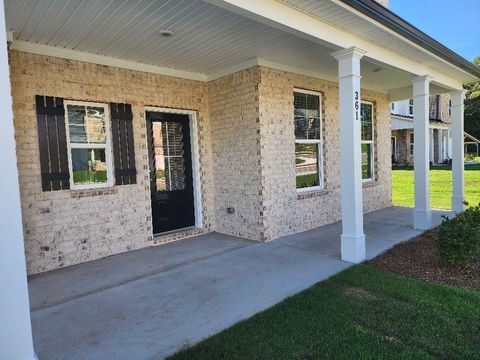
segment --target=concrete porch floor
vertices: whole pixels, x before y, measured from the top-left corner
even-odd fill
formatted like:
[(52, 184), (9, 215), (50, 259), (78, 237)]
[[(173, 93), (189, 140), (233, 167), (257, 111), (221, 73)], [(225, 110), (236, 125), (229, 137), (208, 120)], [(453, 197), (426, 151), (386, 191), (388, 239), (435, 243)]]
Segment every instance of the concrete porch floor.
[[(191, 345), (283, 300), (288, 297), (352, 265), (340, 260), (340, 222), (290, 236), (265, 244), (216, 233), (205, 234), (165, 245), (143, 249), (30, 277), (29, 286), (34, 343), (40, 360), (67, 359), (116, 359), (161, 359), (185, 346)], [(391, 207), (365, 215), (365, 231), (367, 238), (367, 258), (372, 258), (396, 244), (422, 233), (412, 228), (412, 208)], [(442, 211), (435, 211), (433, 217), (436, 224), (440, 224)]]

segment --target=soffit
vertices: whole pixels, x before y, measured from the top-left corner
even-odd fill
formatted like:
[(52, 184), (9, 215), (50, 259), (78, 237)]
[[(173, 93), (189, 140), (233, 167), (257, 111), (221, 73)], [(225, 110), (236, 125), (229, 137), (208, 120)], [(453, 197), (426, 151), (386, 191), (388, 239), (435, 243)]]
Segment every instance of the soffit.
[[(64, 49), (178, 70), (194, 74), (212, 75), (259, 58), (283, 66), (287, 69), (331, 80), (337, 79), (337, 61), (329, 54), (337, 48), (319, 44), (285, 31), (267, 25), (200, 0), (19, 0), (5, 0), (7, 28), (14, 31), (15, 39), (28, 43), (46, 45), (60, 49)], [(362, 61), (362, 87), (387, 92), (391, 89), (410, 86), (413, 75), (365, 57)], [(379, 34), (364, 21), (335, 6), (327, 7), (323, 1), (303, 1), (287, 0), (293, 7), (302, 3), (303, 9), (310, 12), (335, 17), (337, 26), (354, 20), (360, 34), (373, 38), (377, 35), (385, 36), (383, 42), (388, 40), (385, 33)], [(161, 37), (157, 32), (162, 29), (171, 29), (175, 33), (170, 37)]]

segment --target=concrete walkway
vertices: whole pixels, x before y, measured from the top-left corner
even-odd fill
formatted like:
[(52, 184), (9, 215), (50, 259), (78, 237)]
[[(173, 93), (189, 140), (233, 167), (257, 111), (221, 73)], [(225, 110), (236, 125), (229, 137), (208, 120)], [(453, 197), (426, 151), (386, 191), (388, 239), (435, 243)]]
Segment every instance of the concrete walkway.
[[(206, 234), (162, 246), (148, 248), (34, 276), (29, 281), (32, 320), (35, 348), (41, 360), (68, 359), (116, 359), (161, 359), (183, 347), (193, 344), (234, 324), (352, 265), (340, 260), (340, 222), (305, 232), (285, 237), (267, 244), (263, 244), (216, 233)], [(392, 207), (365, 215), (365, 230), (367, 238), (367, 257), (372, 258), (399, 242), (407, 240), (421, 233), (412, 229), (412, 209)], [(435, 223), (439, 223), (441, 212), (434, 212)]]

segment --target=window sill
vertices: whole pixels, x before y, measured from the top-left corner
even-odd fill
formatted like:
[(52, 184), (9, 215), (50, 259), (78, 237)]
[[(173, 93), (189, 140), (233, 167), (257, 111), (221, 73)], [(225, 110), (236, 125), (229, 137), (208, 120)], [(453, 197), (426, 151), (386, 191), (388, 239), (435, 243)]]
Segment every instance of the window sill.
[(362, 188), (366, 188), (373, 187), (379, 185), (379, 184), (378, 180), (372, 180), (370, 181), (366, 181), (362, 183)]
[(71, 198), (79, 199), (80, 198), (97, 196), (110, 195), (118, 193), (118, 191), (117, 187), (111, 187), (107, 188), (89, 189), (75, 190), (70, 190)]
[(330, 191), (328, 189), (324, 188), (322, 189), (316, 189), (300, 191), (300, 193), (297, 189), (297, 200), (301, 200), (310, 198), (322, 196), (330, 193)]

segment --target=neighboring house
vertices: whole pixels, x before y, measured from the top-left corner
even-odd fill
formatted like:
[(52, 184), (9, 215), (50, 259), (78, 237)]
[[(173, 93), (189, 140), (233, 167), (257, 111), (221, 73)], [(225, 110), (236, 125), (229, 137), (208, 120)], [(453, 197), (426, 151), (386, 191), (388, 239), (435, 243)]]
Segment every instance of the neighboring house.
[[(451, 160), (452, 147), (451, 132), (451, 101), (450, 94), (444, 94), (429, 97), (429, 162), (439, 164)], [(391, 103), (392, 134), (392, 160), (393, 164), (404, 165), (413, 165), (414, 143), (414, 134), (413, 99), (409, 99)]]
[(466, 156), (474, 157), (478, 157), (480, 154), (479, 149), (480, 151), (480, 140), (469, 134), (465, 132), (464, 135), (464, 152)]
[[(429, 131), (428, 135), (429, 143), (429, 161), (433, 164), (440, 164), (448, 162), (452, 159), (452, 141), (451, 136), (452, 116), (452, 103), (450, 94), (443, 94), (429, 97)], [(413, 165), (414, 153), (414, 132), (413, 99), (407, 99), (391, 103), (392, 132), (391, 137), (392, 163), (395, 165)], [(468, 133), (464, 132), (464, 152), (478, 155), (478, 147), (479, 141)]]
[[(423, 134), (429, 131), (428, 96), (451, 92), (452, 110), (453, 210), (463, 210), (463, 83), (479, 80), (480, 69), (371, 0), (283, 1), (192, 0), (140, 2), (83, 1), (63, 2), (48, 0), (41, 2), (6, 0), (6, 25), (0, 20), (0, 82), (3, 116), (0, 125), (2, 242), (0, 278), (3, 282), (0, 313), (15, 319), (15, 326), (7, 329), (13, 342), (1, 343), (0, 351), (16, 350), (16, 359), (27, 359), (17, 353), (31, 351), (25, 276), (188, 237), (199, 232), (213, 231), (263, 242), (342, 220), (341, 255), (344, 261), (361, 262), (366, 256), (363, 213), (391, 206), (390, 103), (414, 97), (415, 121)], [(431, 228), (427, 173), (429, 159), (420, 155), (428, 150), (427, 142), (414, 144), (418, 156), (415, 172), (416, 206), (414, 228)]]

